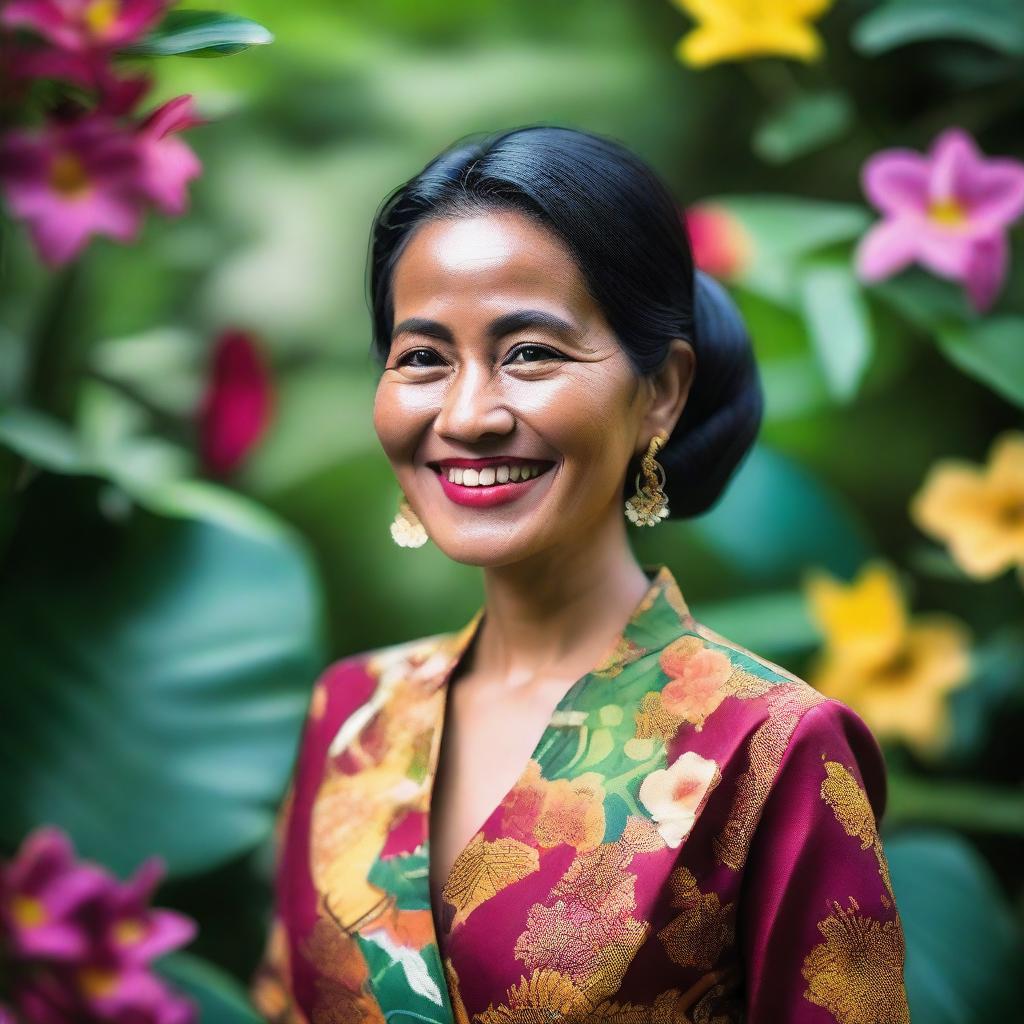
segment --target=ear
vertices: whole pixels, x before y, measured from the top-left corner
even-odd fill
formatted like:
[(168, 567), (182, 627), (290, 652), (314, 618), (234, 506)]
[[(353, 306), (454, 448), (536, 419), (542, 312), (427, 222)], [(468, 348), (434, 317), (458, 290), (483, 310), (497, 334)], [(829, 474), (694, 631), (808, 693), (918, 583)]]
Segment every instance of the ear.
[(646, 379), (650, 395), (648, 408), (642, 420), (635, 454), (639, 454), (646, 450), (652, 436), (661, 429), (670, 436), (681, 415), (690, 391), (696, 368), (696, 357), (692, 345), (682, 337), (671, 340), (664, 362), (661, 367)]

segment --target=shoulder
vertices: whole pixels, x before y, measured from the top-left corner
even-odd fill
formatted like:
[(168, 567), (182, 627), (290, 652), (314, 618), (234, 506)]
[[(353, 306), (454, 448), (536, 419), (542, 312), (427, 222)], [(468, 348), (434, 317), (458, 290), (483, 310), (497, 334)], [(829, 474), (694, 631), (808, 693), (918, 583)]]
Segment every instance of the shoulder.
[(386, 702), (398, 687), (428, 685), (430, 680), (437, 679), (449, 662), (459, 631), (448, 631), (359, 651), (339, 658), (328, 664), (316, 678), (310, 695), (307, 732), (336, 736), (343, 723), (358, 718), (360, 723)]
[[(824, 764), (836, 764), (862, 780), (877, 816), (881, 814), (886, 801), (886, 768), (883, 754), (875, 737), (858, 712), (841, 701), (821, 693), (803, 678), (712, 630), (703, 623), (692, 621), (691, 647), (707, 665), (695, 674), (698, 679), (707, 671), (714, 679), (710, 704), (724, 711), (722, 725), (739, 740), (746, 773), (762, 792), (784, 778), (789, 779), (805, 772), (818, 776)], [(674, 707), (673, 674), (675, 666), (663, 663), (670, 678), (662, 693), (662, 702), (668, 711)], [(699, 694), (701, 687), (691, 685), (685, 689)], [(683, 636), (675, 644), (687, 644)]]

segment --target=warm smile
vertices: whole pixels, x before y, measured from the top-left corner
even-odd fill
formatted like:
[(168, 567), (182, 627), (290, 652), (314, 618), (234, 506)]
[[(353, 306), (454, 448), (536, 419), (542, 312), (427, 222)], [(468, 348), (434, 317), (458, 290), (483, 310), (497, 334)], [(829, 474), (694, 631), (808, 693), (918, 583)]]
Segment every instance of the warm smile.
[(547, 473), (556, 463), (549, 460), (495, 457), (484, 459), (446, 459), (428, 464), (434, 471), (446, 496), (458, 504), (476, 507), (487, 507), (515, 500), (531, 489), (537, 479)]

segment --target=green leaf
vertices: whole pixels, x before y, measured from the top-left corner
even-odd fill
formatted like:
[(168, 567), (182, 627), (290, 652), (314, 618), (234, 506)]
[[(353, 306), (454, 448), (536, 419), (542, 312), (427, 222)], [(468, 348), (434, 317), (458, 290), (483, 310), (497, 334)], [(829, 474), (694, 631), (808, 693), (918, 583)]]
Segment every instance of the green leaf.
[(811, 620), (806, 599), (798, 590), (765, 593), (719, 601), (694, 603), (691, 609), (696, 619), (748, 649), (774, 660), (813, 649), (821, 643), (820, 632)]
[(234, 978), (208, 961), (189, 953), (179, 952), (163, 957), (155, 962), (156, 971), (179, 990), (196, 1001), (200, 1009), (199, 1019), (205, 1024), (263, 1024), (263, 1018), (255, 1012), (244, 987)]
[(847, 262), (826, 262), (810, 262), (802, 268), (799, 279), (800, 301), (808, 332), (832, 394), (841, 401), (848, 401), (854, 396), (871, 360), (873, 349), (873, 336), (867, 308), (862, 291)]
[(804, 467), (780, 452), (758, 442), (742, 464), (716, 507), (686, 528), (724, 560), (745, 580), (784, 581), (788, 583), (808, 564), (815, 564), (843, 577), (850, 578), (875, 549), (866, 530), (851, 508)]
[(789, 306), (798, 304), (798, 267), (802, 261), (816, 251), (840, 243), (852, 242), (864, 232), (871, 219), (862, 206), (782, 196), (752, 195), (715, 197), (706, 201), (723, 208), (737, 219), (750, 238), (752, 245), (751, 259), (737, 276), (736, 283), (762, 296)]
[[(955, 834), (939, 830), (913, 830), (885, 838), (884, 848), (907, 944), (905, 974), (911, 1020), (916, 1024), (960, 1024), (965, 1021), (1015, 1020), (1024, 995), (1019, 967), (1024, 951), (1020, 930), (988, 867), (970, 845)], [(965, 938), (969, 943), (969, 955), (965, 955)]]
[(124, 522), (112, 523), (97, 512), (110, 487), (93, 480), (44, 474), (26, 490), (0, 593), (0, 640), (7, 660), (0, 695), (0, 769), (6, 793), (0, 812), (0, 841), (12, 848), (30, 829), (46, 821), (68, 830), (80, 853), (126, 875), (151, 853), (163, 856), (172, 874), (187, 874), (211, 868), (255, 846), (268, 835), (293, 762), (298, 734), (315, 673), (321, 668), (319, 590), (308, 557), (296, 537), (260, 509), (243, 515), (247, 503), (231, 494), (216, 502), (216, 487), (204, 484), (202, 500), (177, 499), (171, 518), (129, 505)]
[(273, 41), (273, 35), (263, 26), (249, 19), (228, 13), (184, 9), (169, 11), (157, 28), (137, 43), (122, 48), (120, 52), (137, 56), (159, 56), (186, 55), (194, 57), (210, 57), (231, 55), (255, 45), (264, 45)]
[(889, 774), (889, 804), (886, 814), (886, 821), (923, 823), (948, 826), (974, 831), (1024, 836), (1024, 792), (1020, 788), (991, 786), (969, 782), (950, 782), (925, 779), (895, 771)]
[(850, 127), (853, 111), (847, 95), (837, 90), (810, 94), (801, 94), (781, 109), (771, 114), (756, 131), (752, 141), (754, 152), (765, 161), (776, 164), (782, 164), (812, 152), (836, 140)]
[(958, 367), (1016, 405), (1024, 407), (1024, 316), (1004, 316), (969, 323), (944, 326), (938, 335), (938, 343), (944, 354)]
[(1024, 56), (1024, 6), (1017, 0), (893, 0), (864, 16), (853, 29), (852, 41), (856, 49), (869, 56), (874, 56), (914, 42), (944, 39), (957, 39), (987, 46), (1010, 56)]

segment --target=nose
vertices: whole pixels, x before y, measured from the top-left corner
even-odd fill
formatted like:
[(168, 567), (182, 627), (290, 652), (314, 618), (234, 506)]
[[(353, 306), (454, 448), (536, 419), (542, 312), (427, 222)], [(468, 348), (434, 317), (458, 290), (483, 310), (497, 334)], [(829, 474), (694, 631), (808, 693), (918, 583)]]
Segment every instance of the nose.
[(446, 390), (434, 423), (435, 433), (448, 439), (472, 443), (489, 434), (505, 435), (513, 429), (515, 418), (502, 393), (500, 383), (489, 367), (477, 362), (468, 362), (459, 367)]

